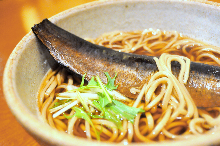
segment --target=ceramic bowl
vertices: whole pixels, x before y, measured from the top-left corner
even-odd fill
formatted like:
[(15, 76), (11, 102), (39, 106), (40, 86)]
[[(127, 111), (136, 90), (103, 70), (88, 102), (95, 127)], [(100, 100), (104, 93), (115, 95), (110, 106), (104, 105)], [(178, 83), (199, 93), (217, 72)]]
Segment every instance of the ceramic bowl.
[[(157, 0), (116, 0), (112, 1), (97, 1), (69, 9), (50, 18), (51, 21), (61, 27), (83, 38), (94, 38), (104, 33), (118, 30), (125, 31), (142, 30), (150, 28), (171, 31), (176, 31), (188, 36), (208, 43), (213, 45), (220, 46), (220, 9), (219, 4), (205, 1), (191, 1), (171, 0), (167, 1)], [(34, 34), (30, 32), (22, 39), (10, 55), (4, 71), (3, 83), (5, 98), (12, 112), (24, 128), (40, 142), (44, 142), (51, 145), (88, 145), (90, 146), (99, 144), (104, 145), (113, 145), (113, 143), (108, 143), (92, 141), (77, 137), (70, 136), (65, 133), (57, 131), (46, 124), (42, 121), (38, 113), (37, 101), (36, 97), (42, 80), (49, 69), (55, 64), (53, 60), (43, 51), (43, 47), (36, 38)], [(152, 143), (152, 145), (209, 145), (220, 144), (220, 129), (216, 127), (216, 131), (212, 133), (193, 137), (187, 140), (176, 140), (159, 143)], [(146, 145), (143, 143), (133, 144), (132, 145)]]

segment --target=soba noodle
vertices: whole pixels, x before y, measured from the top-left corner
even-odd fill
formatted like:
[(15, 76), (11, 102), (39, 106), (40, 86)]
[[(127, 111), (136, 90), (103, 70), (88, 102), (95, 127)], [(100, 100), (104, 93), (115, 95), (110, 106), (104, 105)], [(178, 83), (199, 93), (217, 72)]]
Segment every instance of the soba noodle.
[[(184, 85), (187, 81), (189, 74), (190, 60), (212, 64), (219, 64), (219, 52), (217, 48), (182, 36), (176, 32), (163, 32), (159, 30), (150, 30), (134, 32), (117, 32), (106, 34), (94, 40), (90, 40), (91, 42), (111, 48), (119, 51), (156, 56), (160, 56), (158, 60), (155, 56), (155, 60), (159, 71), (152, 76), (149, 82), (144, 85), (142, 89), (132, 88), (130, 93), (138, 94), (137, 100), (133, 101), (115, 93), (113, 97), (131, 107), (144, 109), (144, 113), (139, 111), (132, 122), (125, 118), (120, 117), (121, 123), (121, 128), (118, 128), (116, 124), (110, 120), (99, 118), (91, 118), (91, 121), (87, 119), (74, 116), (77, 109), (71, 107), (83, 107), (84, 111), (93, 113), (93, 115), (99, 116), (101, 112), (97, 110), (91, 101), (98, 99), (97, 95), (88, 93), (89, 95), (76, 92), (77, 87), (80, 83), (79, 79), (70, 75), (62, 67), (48, 73), (41, 87), (38, 98), (38, 103), (39, 109), (43, 118), (50, 126), (73, 135), (83, 137), (90, 139), (97, 139), (102, 141), (115, 142), (145, 142), (160, 141), (172, 139), (182, 139), (187, 138), (191, 135), (197, 135), (205, 133), (212, 129), (220, 123), (220, 118), (219, 114), (220, 108), (216, 107), (205, 110), (198, 109), (192, 99), (189, 93)], [(171, 72), (171, 61), (178, 61), (181, 65), (181, 70), (177, 78)], [(76, 97), (70, 97), (76, 93)], [(78, 98), (81, 96), (85, 96), (85, 98)]]
[(104, 34), (96, 39), (93, 40), (89, 39), (88, 40), (96, 44), (100, 45), (120, 51), (129, 53), (144, 54), (150, 56), (159, 56), (163, 53), (167, 53), (171, 54), (184, 56), (188, 57), (192, 61), (193, 61), (215, 65), (220, 65), (220, 59), (219, 61), (220, 54), (220, 50), (219, 48), (191, 38), (183, 36), (183, 35), (176, 32), (177, 31), (172, 32), (162, 31), (158, 29), (156, 30), (151, 29), (147, 29), (143, 31), (124, 32), (120, 32), (120, 31), (108, 33)]

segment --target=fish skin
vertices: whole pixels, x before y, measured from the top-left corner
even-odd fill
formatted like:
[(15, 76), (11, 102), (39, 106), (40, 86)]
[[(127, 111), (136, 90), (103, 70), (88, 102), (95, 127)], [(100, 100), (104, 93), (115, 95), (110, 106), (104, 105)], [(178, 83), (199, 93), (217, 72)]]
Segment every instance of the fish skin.
[[(129, 53), (119, 52), (113, 50), (105, 47), (93, 44), (75, 35), (70, 33), (63, 29), (50, 22), (48, 19), (44, 19), (41, 23), (37, 24), (32, 27), (32, 30), (37, 37), (48, 49), (50, 53), (57, 62), (77, 74), (82, 76), (86, 73), (85, 79), (88, 81), (90, 80), (92, 76), (98, 75), (104, 83), (107, 83), (106, 77), (104, 72), (108, 72), (112, 78), (117, 71), (117, 75), (116, 83), (118, 86), (118, 91), (126, 96), (130, 98), (135, 98), (138, 96), (135, 94), (130, 94), (130, 87), (142, 87), (144, 83), (148, 82), (150, 78), (154, 73), (158, 71), (156, 64), (153, 57), (144, 55), (138, 55)], [(188, 82), (186, 86), (193, 99), (195, 103), (198, 107), (211, 107), (220, 106), (220, 100), (218, 99), (220, 96), (220, 67), (199, 63), (191, 62), (190, 67), (190, 72)], [(172, 67), (172, 71), (177, 74), (180, 69), (180, 65), (177, 63), (173, 63)]]

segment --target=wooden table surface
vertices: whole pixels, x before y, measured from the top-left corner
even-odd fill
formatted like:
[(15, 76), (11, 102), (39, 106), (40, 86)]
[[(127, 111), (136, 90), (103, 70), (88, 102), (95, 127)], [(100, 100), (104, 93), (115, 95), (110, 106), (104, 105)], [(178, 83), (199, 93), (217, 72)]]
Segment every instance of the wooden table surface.
[[(78, 5), (89, 2), (93, 1), (95, 0), (75, 0), (71, 1), (61, 0), (6, 0), (0, 0), (0, 146), (17, 145), (15, 146), (24, 145), (39, 146), (40, 144), (31, 136), (26, 132), (22, 126), (18, 123), (8, 107), (4, 98), (2, 86), (2, 79), (4, 67), (9, 56), (13, 49), (26, 33), (30, 31), (31, 26), (36, 23), (40, 22), (43, 18), (48, 18), (59, 12)], [(212, 0), (216, 2), (220, 2), (220, 0)]]

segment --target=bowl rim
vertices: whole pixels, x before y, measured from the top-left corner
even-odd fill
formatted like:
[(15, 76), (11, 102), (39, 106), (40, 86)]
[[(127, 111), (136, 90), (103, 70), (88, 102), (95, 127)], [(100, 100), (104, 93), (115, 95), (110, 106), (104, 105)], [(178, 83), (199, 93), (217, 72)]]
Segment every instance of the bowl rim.
[[(22, 38), (22, 39), (16, 46), (9, 57), (4, 69), (3, 78), (3, 88), (4, 96), (9, 107), (11, 111), (21, 125), (31, 134), (40, 138), (38, 140), (42, 140), (54, 145), (74, 145), (73, 141), (77, 139), (77, 145), (90, 145), (90, 146), (99, 144), (106, 145), (113, 145), (109, 143), (93, 141), (91, 144), (91, 140), (85, 140), (84, 138), (74, 137), (70, 136), (63, 132), (58, 131), (43, 123), (40, 123), (38, 119), (27, 109), (19, 98), (16, 92), (14, 80), (13, 78), (14, 74), (13, 70), (16, 65), (16, 59), (19, 54), (22, 50), (24, 45), (36, 36), (30, 31), (29, 33)], [(103, 0), (101, 1), (96, 1), (77, 6), (64, 11), (53, 16), (48, 19), (55, 23), (71, 14), (75, 13), (89, 9), (93, 7), (97, 7), (108, 4), (132, 1), (132, 2), (137, 1), (137, 2), (144, 1), (154, 1), (156, 0)], [(173, 145), (189, 145), (200, 144), (204, 145), (219, 139), (216, 135), (215, 138), (212, 134), (207, 135), (202, 135), (198, 137), (192, 138), (188, 140), (167, 141), (162, 143), (158, 142), (156, 144), (168, 145), (166, 144)], [(197, 2), (210, 5), (219, 7), (220, 5), (219, 3), (203, 0), (158, 0), (155, 1), (181, 2)], [(146, 145), (146, 143), (134, 143), (128, 145)], [(197, 142), (202, 138), (208, 140), (205, 142)], [(215, 135), (220, 134), (220, 129), (219, 132), (216, 132)], [(151, 145), (155, 145), (154, 143), (150, 144)], [(21, 116), (25, 114), (27, 116)], [(43, 135), (45, 137), (40, 137)], [(62, 140), (65, 139), (65, 141)]]

